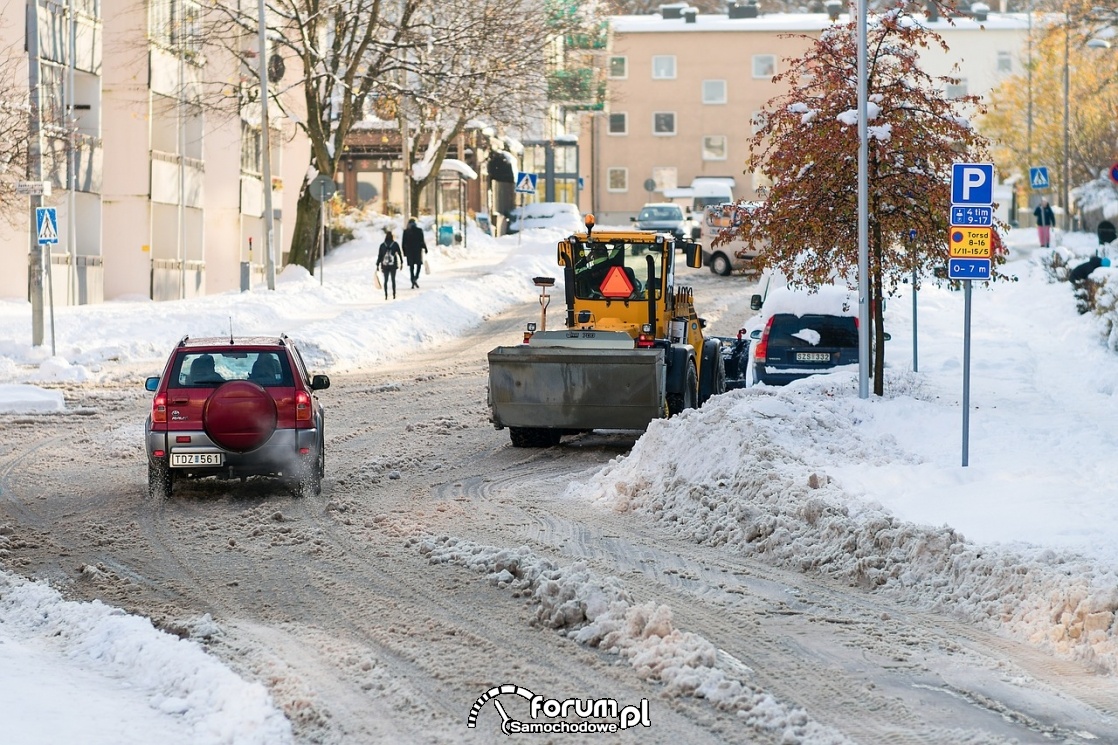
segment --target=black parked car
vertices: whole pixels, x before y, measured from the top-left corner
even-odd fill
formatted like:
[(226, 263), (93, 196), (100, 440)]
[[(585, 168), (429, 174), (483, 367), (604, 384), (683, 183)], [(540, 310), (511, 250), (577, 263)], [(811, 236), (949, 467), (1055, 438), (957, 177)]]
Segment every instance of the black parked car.
[[(749, 335), (749, 352), (730, 347), (729, 353), (737, 352), (739, 367), (752, 366), (752, 384), (781, 385), (816, 374), (829, 372), (841, 366), (858, 364), (859, 338), (856, 295), (844, 287), (824, 286), (814, 291), (779, 288), (772, 291), (762, 300), (760, 295), (754, 296), (752, 306), (761, 312), (756, 328)], [(741, 364), (742, 358), (748, 359), (748, 363)]]

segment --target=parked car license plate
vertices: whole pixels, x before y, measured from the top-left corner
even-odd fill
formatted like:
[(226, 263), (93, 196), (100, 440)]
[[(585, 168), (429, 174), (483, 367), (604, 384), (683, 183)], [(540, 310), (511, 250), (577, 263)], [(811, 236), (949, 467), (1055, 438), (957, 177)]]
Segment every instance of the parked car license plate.
[(797, 362), (830, 362), (830, 354), (823, 352), (797, 352), (795, 356)]
[(170, 463), (171, 467), (212, 466), (223, 466), (223, 453), (176, 453), (172, 452)]

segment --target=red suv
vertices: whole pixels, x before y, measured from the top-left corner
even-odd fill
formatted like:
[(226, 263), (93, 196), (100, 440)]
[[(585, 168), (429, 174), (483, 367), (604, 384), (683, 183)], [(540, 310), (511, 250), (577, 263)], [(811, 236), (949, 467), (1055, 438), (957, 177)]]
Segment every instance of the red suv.
[(299, 496), (321, 493), (324, 464), (323, 408), (314, 393), (331, 385), (327, 375), (309, 375), (297, 348), (285, 334), (278, 337), (183, 338), (174, 349), (160, 377), (147, 378), (145, 388), (155, 393), (145, 429), (149, 495), (168, 498), (176, 481), (185, 478), (241, 478), (253, 475), (280, 476), (293, 483)]

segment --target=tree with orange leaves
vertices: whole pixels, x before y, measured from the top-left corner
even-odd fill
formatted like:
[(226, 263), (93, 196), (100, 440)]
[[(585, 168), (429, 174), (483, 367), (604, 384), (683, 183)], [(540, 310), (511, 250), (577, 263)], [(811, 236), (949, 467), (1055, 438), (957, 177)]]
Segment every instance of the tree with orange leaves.
[[(919, 65), (919, 50), (934, 46), (947, 50), (945, 41), (902, 8), (869, 16), (867, 39), (868, 213), (869, 301), (875, 352), (872, 362), (875, 395), (883, 395), (884, 343), (883, 297), (896, 293), (913, 276), (930, 277), (947, 263), (951, 167), (954, 162), (988, 162), (987, 141), (970, 125), (970, 118), (983, 112), (978, 97), (945, 98), (944, 87), (956, 79), (930, 77)], [(802, 57), (788, 61), (786, 71), (775, 79), (789, 91), (767, 102), (751, 145), (750, 170), (769, 179), (766, 199), (740, 227), (740, 238), (765, 248), (757, 261), (759, 268), (779, 271), (794, 285), (811, 288), (835, 281), (856, 284), (858, 261), (858, 94), (856, 23), (836, 23), (814, 39), (803, 35), (808, 50)], [(993, 257), (994, 266), (1004, 262), (1004, 257)]]

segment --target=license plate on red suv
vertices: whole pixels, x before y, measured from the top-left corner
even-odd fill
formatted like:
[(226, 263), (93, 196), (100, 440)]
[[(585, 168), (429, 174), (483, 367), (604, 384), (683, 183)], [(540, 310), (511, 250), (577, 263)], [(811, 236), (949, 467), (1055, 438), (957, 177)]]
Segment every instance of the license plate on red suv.
[(795, 357), (797, 362), (829, 362), (831, 358), (829, 353), (821, 352), (796, 352)]
[(170, 467), (192, 467), (197, 466), (208, 467), (223, 466), (223, 453), (178, 453), (172, 452), (170, 458)]

